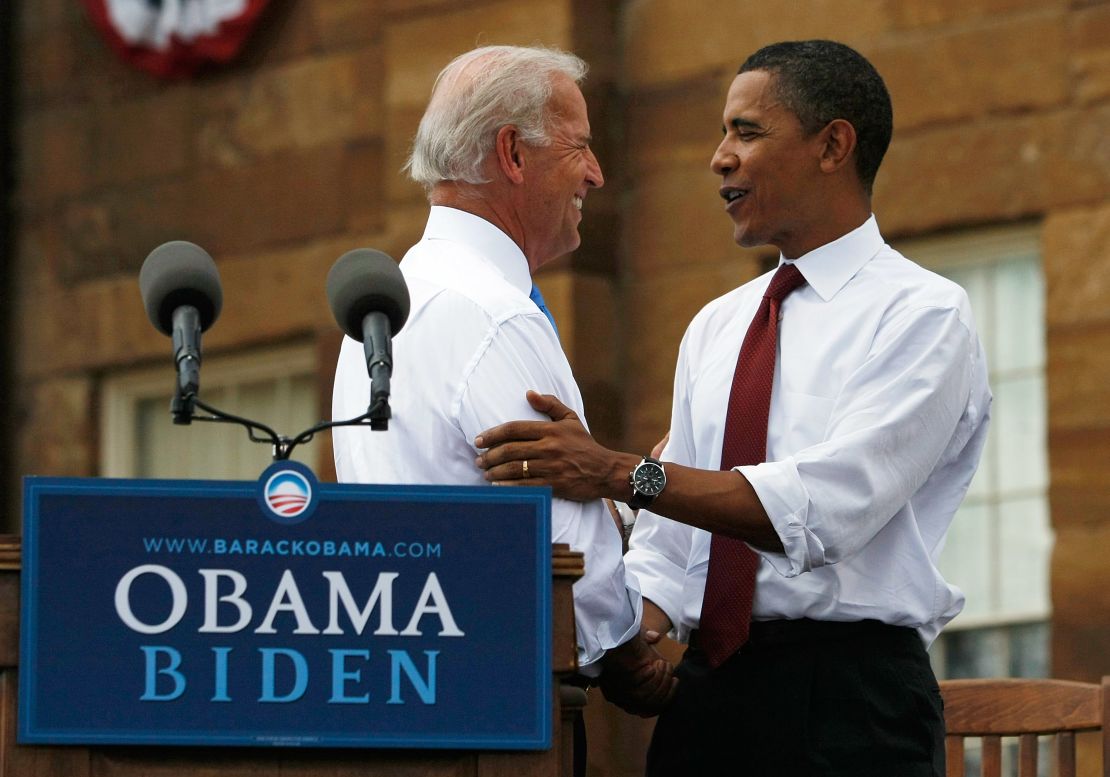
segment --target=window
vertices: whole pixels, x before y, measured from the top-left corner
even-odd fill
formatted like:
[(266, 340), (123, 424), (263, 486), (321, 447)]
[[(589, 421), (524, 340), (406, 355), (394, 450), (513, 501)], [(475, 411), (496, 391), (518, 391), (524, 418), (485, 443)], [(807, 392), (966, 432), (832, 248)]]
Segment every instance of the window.
[(986, 354), (994, 400), (991, 425), (981, 464), (949, 532), (940, 563), (941, 572), (967, 595), (964, 611), (948, 625), (930, 651), (938, 677), (1045, 676), (1048, 672), (1049, 565), (1052, 540), (1047, 501), (1048, 476), (1046, 430), (1044, 300), (1038, 229), (1023, 226), (898, 245), (909, 258), (959, 283), (967, 290)]
[[(272, 460), (271, 445), (251, 442), (245, 429), (237, 424), (197, 422), (187, 425), (173, 424), (169, 409), (175, 374), (170, 358), (163, 365), (108, 378), (103, 386), (101, 463), (103, 475), (113, 477), (227, 479), (255, 479)], [(310, 346), (276, 348), (262, 353), (205, 359), (201, 371), (201, 400), (215, 408), (267, 424), (280, 435), (294, 436), (318, 422), (315, 352)], [(311, 443), (295, 448), (292, 458), (313, 465), (314, 450)]]

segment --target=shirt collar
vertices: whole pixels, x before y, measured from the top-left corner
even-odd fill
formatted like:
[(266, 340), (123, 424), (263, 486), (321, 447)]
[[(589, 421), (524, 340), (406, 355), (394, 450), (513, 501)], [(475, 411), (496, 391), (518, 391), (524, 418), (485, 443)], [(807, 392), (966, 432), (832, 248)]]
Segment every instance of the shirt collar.
[(515, 287), (519, 289), (526, 295), (530, 293), (532, 282), (526, 257), (514, 241), (505, 233), (490, 222), (476, 215), (454, 208), (443, 206), (432, 206), (423, 237), (424, 240), (444, 240), (462, 244), (472, 249), (491, 263)]
[[(810, 287), (826, 302), (833, 298), (861, 268), (877, 254), (884, 244), (873, 213), (861, 226), (833, 241), (817, 248), (798, 258), (795, 262)], [(780, 265), (786, 261), (780, 254)]]

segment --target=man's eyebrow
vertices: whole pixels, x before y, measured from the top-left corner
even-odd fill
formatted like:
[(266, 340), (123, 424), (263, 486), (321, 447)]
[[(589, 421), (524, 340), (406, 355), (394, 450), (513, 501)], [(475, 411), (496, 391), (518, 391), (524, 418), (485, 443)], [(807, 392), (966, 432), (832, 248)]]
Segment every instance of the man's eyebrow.
[[(758, 122), (740, 117), (735, 117), (729, 121), (729, 126), (734, 129), (738, 130), (743, 129), (752, 129), (761, 130), (764, 128)], [(727, 133), (727, 128), (723, 126), (722, 131)]]

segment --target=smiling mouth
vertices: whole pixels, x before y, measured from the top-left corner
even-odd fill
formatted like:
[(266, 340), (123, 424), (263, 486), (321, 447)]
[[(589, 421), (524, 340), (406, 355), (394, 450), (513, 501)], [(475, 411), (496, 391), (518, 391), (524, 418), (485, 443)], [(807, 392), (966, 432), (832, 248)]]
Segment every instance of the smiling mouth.
[(748, 194), (748, 190), (733, 188), (722, 189), (719, 194), (726, 202), (729, 205), (742, 198)]
[(573, 199), (573, 203), (577, 210), (581, 211), (583, 206), (584, 199), (576, 195)]

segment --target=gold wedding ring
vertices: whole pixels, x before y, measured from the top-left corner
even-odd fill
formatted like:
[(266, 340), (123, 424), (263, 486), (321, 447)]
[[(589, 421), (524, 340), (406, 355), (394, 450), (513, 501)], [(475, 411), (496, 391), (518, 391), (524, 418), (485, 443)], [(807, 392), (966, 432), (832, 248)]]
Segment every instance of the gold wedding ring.
[(523, 478), (529, 478), (530, 476), (529, 469), (529, 465), (527, 460), (523, 460)]

